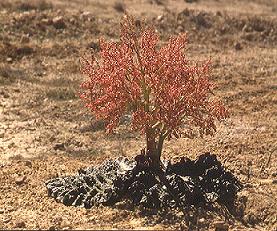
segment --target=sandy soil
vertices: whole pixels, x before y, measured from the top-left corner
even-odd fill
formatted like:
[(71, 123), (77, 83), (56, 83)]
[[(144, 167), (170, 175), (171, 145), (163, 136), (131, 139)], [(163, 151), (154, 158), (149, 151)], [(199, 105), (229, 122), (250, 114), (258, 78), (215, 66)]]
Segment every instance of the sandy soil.
[(34, 1), (1, 0), (0, 5), (0, 229), (24, 228), (29, 229), (101, 229), (107, 228), (132, 229), (188, 229), (179, 210), (163, 214), (151, 212), (146, 215), (140, 209), (124, 203), (109, 207), (99, 207), (87, 210), (82, 208), (67, 207), (48, 197), (44, 183), (49, 178), (77, 173), (78, 168), (101, 163), (104, 159), (136, 155), (144, 145), (144, 140), (138, 134), (134, 133), (123, 123), (115, 134), (106, 136), (102, 123), (96, 122), (83, 107), (76, 94), (83, 77), (79, 74), (79, 58), (87, 48), (97, 49), (97, 38), (118, 39), (119, 22), (125, 8), (137, 16), (144, 18), (156, 27), (164, 41), (171, 34), (188, 31), (189, 35), (188, 56), (195, 60), (212, 57), (213, 66), (213, 80), (217, 84), (216, 93), (222, 97), (232, 114), (225, 124), (220, 125), (216, 136), (191, 140), (183, 139), (167, 141), (164, 150), (164, 157), (169, 158), (184, 155), (194, 158), (201, 153), (208, 151), (215, 153), (228, 169), (234, 173), (246, 185), (239, 198), (246, 201), (243, 221), (227, 220), (223, 217), (215, 214), (205, 213), (199, 215), (198, 225), (193, 229), (206, 230), (213, 230), (222, 223), (226, 223), (230, 230), (277, 230), (277, 173), (276, 136), (277, 120), (276, 116), (277, 64), (277, 0), (234, 0), (230, 1), (216, 0), (167, 0), (127, 0), (123, 1), (71, 0)]

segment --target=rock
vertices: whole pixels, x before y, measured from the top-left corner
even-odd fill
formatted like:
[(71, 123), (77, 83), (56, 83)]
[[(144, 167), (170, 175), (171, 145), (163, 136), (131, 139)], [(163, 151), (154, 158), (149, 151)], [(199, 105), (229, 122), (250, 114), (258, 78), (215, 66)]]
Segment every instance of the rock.
[(61, 224), (61, 228), (67, 230), (68, 229), (72, 229), (71, 223), (67, 220), (63, 220)]
[(26, 43), (29, 43), (30, 41), (29, 35), (22, 35), (21, 40), (20, 38), (20, 43), (24, 43), (22, 44)]
[(32, 47), (26, 46), (22, 46), (24, 47), (20, 47), (16, 49), (16, 51), (17, 55), (21, 56), (25, 56), (30, 55), (33, 53), (34, 53), (34, 49)]
[(15, 182), (18, 186), (19, 185), (23, 184), (24, 182), (27, 178), (26, 176), (22, 176), (17, 178), (16, 177)]
[(0, 133), (0, 138), (4, 138), (4, 133)]
[(25, 166), (30, 167), (32, 167), (32, 162), (28, 160), (26, 160), (25, 162), (24, 160)]
[(5, 218), (3, 219), (3, 223), (8, 223), (13, 219), (10, 217)]
[(122, 2), (116, 1), (118, 2), (115, 2), (113, 7), (116, 11), (121, 13), (125, 12), (126, 8), (125, 4)]
[(235, 49), (237, 50), (241, 50), (242, 48), (241, 43), (237, 42), (236, 42), (234, 46)]
[(11, 96), (6, 92), (4, 92), (3, 95), (4, 98), (9, 98)]
[(77, 21), (73, 18), (70, 18), (69, 21), (71, 24), (75, 24), (76, 22)]
[(12, 58), (9, 57), (5, 60), (10, 63), (13, 61)]
[(245, 24), (242, 29), (243, 32), (250, 32), (254, 29), (250, 28), (252, 27), (250, 26), (246, 24)]
[(15, 143), (13, 142), (11, 142), (8, 146), (9, 149), (13, 148), (14, 146), (15, 148)]
[(220, 11), (216, 11), (216, 16), (222, 17), (222, 13)]
[(54, 22), (52, 20), (47, 18), (43, 18), (41, 21), (41, 23), (46, 25), (50, 25)]
[(159, 22), (163, 20), (164, 16), (163, 15), (159, 15), (158, 17), (157, 15), (157, 21), (159, 21)]
[(202, 224), (206, 221), (205, 220), (204, 218), (200, 218), (198, 221), (199, 224)]
[(185, 0), (185, 2), (190, 3), (197, 2), (199, 0)]
[(53, 150), (65, 150), (65, 144), (63, 143), (59, 143), (55, 144), (53, 148), (55, 149)]
[(26, 225), (24, 221), (17, 221), (15, 224), (14, 228), (26, 228)]
[(261, 220), (259, 216), (255, 215), (251, 212), (247, 214), (246, 214), (243, 219), (244, 221), (245, 222), (246, 222), (252, 225), (258, 224)]
[(65, 25), (64, 18), (62, 16), (58, 16), (54, 18), (53, 19), (53, 26), (57, 29), (62, 29), (66, 28), (66, 23)]
[(17, 210), (12, 206), (7, 206), (6, 209), (7, 212), (11, 212)]
[(229, 228), (228, 225), (223, 222), (218, 222), (214, 224), (215, 227), (215, 231), (228, 231)]
[(211, 27), (211, 25), (206, 16), (207, 14), (203, 12), (199, 12), (199, 13), (195, 15), (192, 19), (197, 25), (197, 26), (201, 26), (202, 27), (207, 28)]
[(4, 209), (0, 208), (0, 214), (3, 214), (4, 213)]
[(89, 20), (91, 16), (91, 13), (87, 11), (83, 12), (80, 16), (80, 19), (83, 20)]

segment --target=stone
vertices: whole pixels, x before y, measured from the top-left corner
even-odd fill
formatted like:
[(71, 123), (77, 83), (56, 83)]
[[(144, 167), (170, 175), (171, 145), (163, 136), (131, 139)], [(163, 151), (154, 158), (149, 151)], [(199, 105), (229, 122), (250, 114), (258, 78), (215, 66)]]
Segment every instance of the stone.
[(205, 219), (203, 218), (201, 218), (197, 221), (200, 223), (204, 223)]
[(6, 209), (7, 212), (12, 212), (16, 210), (13, 206), (7, 206)]
[(242, 47), (241, 43), (237, 42), (236, 42), (234, 46), (235, 49), (237, 50), (241, 50), (242, 48)]
[(157, 21), (159, 21), (159, 22), (163, 20), (164, 16), (163, 15), (159, 15), (158, 17), (157, 15)]
[(8, 223), (13, 219), (10, 217), (5, 218), (3, 219), (3, 223)]
[(28, 160), (27, 160), (25, 161), (24, 162), (25, 166), (30, 167), (32, 167), (32, 162)]
[(23, 221), (16, 221), (15, 226), (13, 227), (18, 228), (26, 228), (26, 223)]
[(91, 13), (87, 11), (83, 12), (80, 16), (81, 21), (82, 20), (86, 20), (90, 19), (91, 15)]
[(67, 230), (68, 229), (72, 229), (71, 223), (67, 220), (63, 220), (61, 223), (61, 228)]
[(243, 32), (251, 32), (251, 27), (246, 24), (245, 24), (242, 29)]
[(53, 150), (65, 150), (65, 144), (63, 143), (56, 143), (53, 148), (55, 149)]
[(19, 185), (23, 184), (24, 182), (27, 178), (26, 176), (22, 176), (17, 178), (16, 177), (15, 182), (18, 186)]
[(48, 230), (57, 230), (57, 228), (56, 227), (52, 225), (53, 226), (50, 226)]
[(13, 59), (9, 57), (5, 60), (10, 63), (14, 60)]
[(218, 222), (214, 224), (215, 228), (215, 231), (228, 231), (229, 229), (228, 225), (223, 222)]
[(54, 22), (52, 20), (47, 18), (43, 18), (41, 21), (41, 23), (46, 25), (50, 25)]
[(222, 17), (222, 13), (220, 11), (216, 11), (216, 16)]
[(64, 18), (62, 16), (58, 16), (54, 18), (53, 19), (53, 26), (57, 29), (62, 29), (66, 28), (66, 23), (65, 25)]
[(193, 3), (199, 1), (197, 0), (185, 0), (185, 2), (189, 3)]
[(30, 38), (29, 35), (22, 35), (21, 40), (20, 38), (20, 43), (24, 43), (22, 44), (29, 43), (30, 42)]

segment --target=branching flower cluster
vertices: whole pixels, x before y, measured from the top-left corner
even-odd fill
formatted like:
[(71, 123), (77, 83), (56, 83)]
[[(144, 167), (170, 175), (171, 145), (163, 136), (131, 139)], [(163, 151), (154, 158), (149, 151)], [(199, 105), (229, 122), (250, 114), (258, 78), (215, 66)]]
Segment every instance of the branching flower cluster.
[(221, 102), (216, 100), (212, 92), (213, 86), (209, 78), (210, 74), (210, 61), (193, 64), (187, 59), (184, 50), (186, 46), (186, 34), (181, 34), (177, 36), (172, 36), (166, 44), (160, 48), (159, 37), (153, 28), (149, 27), (143, 28), (131, 15), (126, 15), (123, 19), (121, 25), (121, 34), (119, 42), (111, 42), (100, 39), (100, 51), (98, 55), (82, 58), (82, 71), (88, 78), (81, 86), (83, 90), (80, 97), (86, 101), (86, 106), (93, 112), (97, 119), (104, 119), (107, 123), (107, 131), (111, 132), (119, 123), (121, 117), (128, 112), (132, 114), (132, 129), (141, 131), (146, 135), (147, 145), (147, 154), (159, 160), (164, 139), (174, 137), (192, 137), (195, 127), (201, 135), (212, 134), (216, 131), (215, 120), (221, 121), (227, 117), (227, 111)]

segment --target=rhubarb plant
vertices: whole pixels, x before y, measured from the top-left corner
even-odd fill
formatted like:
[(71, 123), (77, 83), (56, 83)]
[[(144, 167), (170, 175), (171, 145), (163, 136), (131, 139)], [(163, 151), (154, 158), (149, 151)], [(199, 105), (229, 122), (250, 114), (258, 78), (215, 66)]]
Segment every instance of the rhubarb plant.
[(184, 33), (171, 37), (163, 46), (158, 35), (152, 27), (143, 26), (130, 15), (125, 15), (122, 20), (120, 40), (116, 42), (99, 39), (100, 52), (81, 58), (81, 71), (87, 78), (81, 85), (81, 91), (80, 96), (85, 102), (86, 107), (90, 109), (97, 119), (104, 119), (107, 123), (106, 130), (111, 133), (118, 125), (121, 117), (127, 113), (131, 114), (132, 122), (132, 128), (144, 134), (146, 139), (145, 155), (149, 156), (154, 163), (159, 164), (165, 139), (185, 137), (192, 138), (197, 130), (200, 135), (212, 135), (216, 130), (216, 121), (222, 121), (228, 116), (228, 112), (220, 100), (216, 98), (213, 92), (214, 86), (210, 80), (211, 70), (211, 64), (210, 60), (194, 63), (187, 58), (186, 53), (187, 35)]

